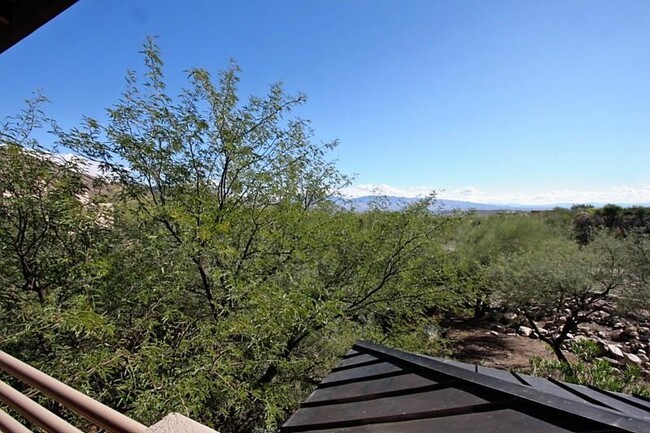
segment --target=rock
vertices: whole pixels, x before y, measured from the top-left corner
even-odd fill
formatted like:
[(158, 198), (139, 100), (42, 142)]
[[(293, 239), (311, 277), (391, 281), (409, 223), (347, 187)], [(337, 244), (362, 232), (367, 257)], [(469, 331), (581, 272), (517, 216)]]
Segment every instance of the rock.
[(639, 337), (639, 333), (636, 331), (632, 331), (625, 334), (631, 339), (638, 339)]
[(530, 338), (531, 334), (534, 334), (534, 330), (532, 328), (524, 326), (519, 326), (518, 330), (517, 331), (519, 334)]
[(607, 338), (607, 334), (601, 330), (600, 330), (596, 332), (596, 336), (600, 338)]
[(629, 343), (630, 346), (633, 352), (639, 352), (637, 351), (644, 348), (643, 343), (637, 340), (631, 340)]
[(502, 315), (502, 323), (506, 324), (511, 323), (516, 320), (518, 316), (516, 313), (511, 312), (507, 312)]
[(626, 353), (623, 360), (624, 364), (629, 365), (635, 365), (640, 366), (644, 363), (643, 362), (638, 356), (630, 353)]
[(638, 354), (637, 356), (645, 363), (649, 362), (650, 360), (647, 355), (643, 354)]
[(507, 331), (507, 328), (502, 325), (496, 324), (495, 324), (491, 326), (491, 330), (494, 331), (503, 333)]
[(423, 331), (424, 331), (425, 336), (430, 340), (434, 340), (439, 338), (441, 333), (440, 328), (437, 324), (430, 323), (425, 326)]
[(573, 334), (569, 333), (567, 335), (567, 339), (570, 340), (574, 340), (575, 338), (575, 336)]
[(488, 332), (488, 334), (494, 336), (498, 336), (500, 335), (499, 332), (495, 331), (496, 330), (492, 330)]
[(648, 352), (642, 348), (641, 348), (637, 350), (637, 354), (644, 354), (644, 355)]
[(614, 358), (619, 359), (623, 359), (624, 355), (620, 348), (614, 345), (608, 344), (604, 347), (610, 355), (611, 354)]
[(621, 329), (625, 327), (624, 323), (619, 321), (615, 323), (614, 323), (612, 327), (615, 329)]
[(618, 329), (620, 330), (614, 331), (610, 334), (610, 338), (614, 341), (624, 341), (625, 339), (625, 335), (623, 330), (622, 329)]
[(603, 311), (604, 312), (611, 315), (614, 314), (615, 310), (615, 308), (610, 304), (605, 304), (602, 306), (601, 307)]
[(624, 331), (627, 335), (628, 334), (631, 332), (636, 332), (637, 330), (638, 329), (634, 326), (630, 324), (628, 324), (624, 327)]

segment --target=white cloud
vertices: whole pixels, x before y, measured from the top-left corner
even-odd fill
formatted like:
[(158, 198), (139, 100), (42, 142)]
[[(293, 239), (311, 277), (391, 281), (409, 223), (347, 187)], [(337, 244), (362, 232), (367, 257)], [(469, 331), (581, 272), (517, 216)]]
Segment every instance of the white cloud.
[(349, 198), (378, 195), (384, 196), (407, 197), (411, 198), (420, 197), (424, 197), (430, 193), (435, 189), (428, 187), (421, 187), (399, 188), (384, 184), (380, 184), (376, 185), (372, 184), (363, 184), (342, 188), (340, 192), (344, 197)]
[(345, 196), (351, 198), (372, 195), (384, 195), (406, 197), (422, 197), (434, 190), (438, 192), (437, 197), (444, 199), (459, 200), (479, 203), (496, 204), (543, 205), (565, 203), (573, 204), (582, 203), (650, 203), (650, 185), (646, 186), (633, 187), (626, 185), (622, 185), (600, 190), (551, 190), (542, 192), (520, 193), (514, 193), (499, 191), (485, 191), (472, 186), (449, 190), (420, 186), (408, 188), (398, 188), (383, 184), (379, 185), (365, 184), (345, 188), (340, 192)]
[(99, 167), (99, 163), (90, 160), (71, 153), (61, 153), (55, 155), (60, 158), (66, 161), (69, 161), (73, 160), (80, 166), (82, 171), (92, 177), (97, 177), (100, 173)]

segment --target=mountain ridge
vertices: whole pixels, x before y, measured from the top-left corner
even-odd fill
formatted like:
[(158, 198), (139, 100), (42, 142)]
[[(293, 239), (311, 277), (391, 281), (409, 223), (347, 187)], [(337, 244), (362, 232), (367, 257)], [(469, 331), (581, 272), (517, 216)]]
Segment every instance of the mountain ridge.
[[(521, 212), (551, 210), (558, 207), (568, 209), (576, 203), (559, 203), (531, 205), (522, 204), (479, 203), (475, 202), (449, 199), (436, 199), (434, 204), (432, 210), (443, 212), (464, 211), (468, 211), (472, 210), (480, 212), (519, 211)], [(337, 198), (335, 202), (343, 207), (360, 212), (364, 212), (370, 209), (373, 202), (383, 202), (387, 210), (395, 211), (416, 202), (422, 199), (417, 197), (406, 197), (382, 195), (365, 195), (367, 196)], [(650, 206), (650, 203), (611, 203), (622, 207), (645, 206)], [(583, 203), (597, 207), (602, 207), (610, 203)]]

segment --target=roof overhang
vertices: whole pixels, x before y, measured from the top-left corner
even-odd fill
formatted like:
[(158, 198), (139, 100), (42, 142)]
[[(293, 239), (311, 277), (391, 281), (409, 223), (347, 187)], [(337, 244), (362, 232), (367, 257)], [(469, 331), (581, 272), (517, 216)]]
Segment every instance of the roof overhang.
[(282, 433), (394, 433), (401, 432), (490, 433), (587, 433), (650, 433), (650, 400), (637, 396), (607, 391), (500, 370), (404, 352), (378, 345), (360, 342), (353, 347), (281, 428)]
[(79, 0), (0, 0), (0, 53), (4, 52), (78, 1)]

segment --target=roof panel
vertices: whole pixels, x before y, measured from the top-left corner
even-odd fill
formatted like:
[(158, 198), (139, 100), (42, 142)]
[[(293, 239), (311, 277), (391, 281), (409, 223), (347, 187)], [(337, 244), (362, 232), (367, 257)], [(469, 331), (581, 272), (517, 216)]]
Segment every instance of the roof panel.
[(305, 402), (313, 405), (320, 402), (335, 402), (341, 400), (359, 399), (361, 398), (370, 399), (377, 395), (399, 392), (405, 390), (418, 390), (424, 387), (429, 387), (437, 384), (437, 382), (423, 377), (416, 374), (406, 374), (396, 376), (369, 380), (316, 389)]
[[(616, 398), (608, 396), (607, 394), (595, 389), (580, 385), (568, 383), (564, 383), (561, 385), (569, 388), (579, 395), (589, 399), (594, 403), (608, 407), (631, 416), (638, 417), (650, 421), (650, 412), (624, 402)], [(650, 432), (650, 427), (648, 431)]]
[(360, 355), (342, 359), (335, 367), (334, 370), (339, 369), (361, 364), (372, 362), (380, 361), (378, 358), (369, 354), (360, 354)]
[(485, 375), (493, 377), (513, 383), (521, 384), (521, 381), (509, 371), (490, 368), (479, 366), (477, 366), (477, 372)]
[(536, 433), (566, 433), (570, 431), (522, 413), (509, 409), (504, 409), (487, 412), (466, 414), (436, 418), (431, 418), (399, 422), (348, 427), (342, 428), (315, 430), (305, 430), (312, 433), (434, 433), (438, 432), (489, 433), (517, 432)]
[(583, 403), (589, 403), (575, 394), (544, 378), (519, 373), (515, 373), (520, 377), (531, 387), (542, 392)]
[(377, 376), (381, 376), (393, 373), (401, 373), (403, 369), (389, 362), (383, 362), (378, 364), (366, 365), (348, 369), (336, 371), (333, 372), (322, 381), (321, 384), (330, 384), (343, 381), (360, 380)]
[(647, 417), (643, 400), (635, 401), (632, 396), (626, 396), (627, 400), (611, 393), (579, 388), (580, 392), (561, 383), (557, 384), (544, 379), (408, 353), (369, 343), (358, 343), (353, 347), (360, 362), (339, 364), (283, 427), (283, 431), (308, 431), (361, 433), (366, 432), (485, 432), (619, 432), (650, 433), (650, 421)]
[(284, 427), (290, 431), (292, 427), (305, 426), (349, 425), (361, 422), (368, 423), (374, 423), (381, 420), (388, 421), (395, 421), (399, 419), (420, 418), (441, 411), (447, 411), (451, 409), (465, 408), (488, 403), (488, 401), (468, 392), (455, 388), (445, 388), (426, 392), (416, 392), (409, 394), (358, 402), (301, 408), (291, 417)]

